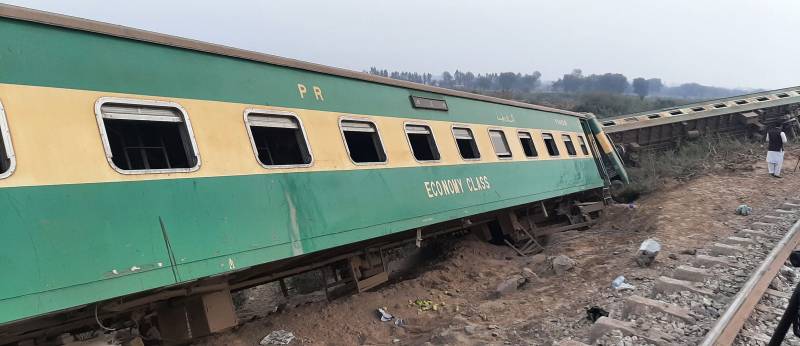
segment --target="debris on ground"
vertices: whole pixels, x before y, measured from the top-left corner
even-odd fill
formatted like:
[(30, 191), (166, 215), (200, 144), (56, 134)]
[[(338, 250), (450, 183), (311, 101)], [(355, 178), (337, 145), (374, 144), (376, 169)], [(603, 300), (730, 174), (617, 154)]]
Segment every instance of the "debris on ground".
[(410, 305), (412, 305), (416, 306), (419, 310), (420, 311), (430, 311), (428, 310), (438, 311), (440, 304), (435, 304), (432, 300), (428, 299), (418, 299), (410, 303)]
[(553, 258), (552, 262), (552, 266), (553, 270), (557, 275), (561, 275), (575, 267), (576, 262), (572, 259), (565, 255), (560, 255)]
[(737, 207), (735, 212), (738, 215), (746, 216), (751, 214), (753, 209), (749, 206), (746, 204), (742, 204)]
[(277, 330), (272, 332), (263, 338), (259, 343), (261, 345), (286, 345), (290, 344), (295, 337), (293, 333), (289, 331), (283, 330)]
[(528, 282), (532, 281), (537, 280), (540, 278), (538, 276), (532, 269), (525, 267), (522, 270), (521, 274)]
[(382, 322), (386, 322), (391, 321), (394, 317), (386, 311), (386, 310), (385, 306), (384, 308), (378, 308), (377, 310), (378, 316)]
[(593, 322), (595, 322), (601, 317), (607, 317), (609, 316), (609, 312), (604, 309), (597, 306), (592, 306), (586, 310), (587, 315), (587, 319)]
[(494, 294), (496, 298), (512, 292), (516, 291), (525, 284), (528, 280), (521, 275), (514, 275), (500, 283), (496, 288)]
[(660, 243), (653, 239), (648, 239), (643, 241), (639, 248), (639, 250), (636, 259), (637, 264), (642, 267), (649, 266), (654, 262), (656, 257), (660, 251), (661, 247)]
[(616, 290), (631, 290), (636, 288), (632, 285), (625, 282), (625, 280), (626, 280), (624, 276), (620, 275), (613, 280), (611, 286)]

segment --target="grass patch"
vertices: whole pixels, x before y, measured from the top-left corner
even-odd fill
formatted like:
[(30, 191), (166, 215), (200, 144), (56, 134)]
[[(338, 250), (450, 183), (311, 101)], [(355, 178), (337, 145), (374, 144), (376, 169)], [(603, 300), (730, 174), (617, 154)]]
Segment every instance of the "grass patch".
[(621, 202), (631, 202), (645, 195), (676, 182), (685, 182), (697, 176), (717, 171), (751, 170), (753, 161), (762, 156), (761, 144), (728, 136), (708, 136), (694, 140), (681, 143), (677, 148), (666, 151), (649, 151), (638, 153), (628, 163), (627, 172), (632, 182), (615, 192), (615, 198)]

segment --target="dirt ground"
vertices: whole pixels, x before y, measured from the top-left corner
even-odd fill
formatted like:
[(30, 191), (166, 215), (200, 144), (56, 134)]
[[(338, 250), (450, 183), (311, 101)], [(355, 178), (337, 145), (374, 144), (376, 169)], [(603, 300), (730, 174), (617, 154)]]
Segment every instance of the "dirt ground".
[[(542, 256), (518, 257), (511, 249), (482, 242), (469, 236), (456, 240), (443, 259), (421, 267), (416, 277), (384, 286), (374, 291), (339, 299), (329, 303), (321, 299), (246, 322), (234, 330), (196, 341), (198, 345), (256, 345), (265, 336), (275, 330), (291, 331), (296, 336), (292, 344), (329, 345), (370, 344), (374, 345), (439, 344), (461, 345), (512, 344), (549, 345), (568, 336), (584, 341), (591, 324), (586, 318), (586, 309), (594, 305), (609, 310), (617, 308), (620, 294), (610, 287), (612, 279), (622, 274), (635, 286), (655, 279), (664, 271), (686, 262), (686, 255), (680, 252), (697, 248), (730, 234), (791, 197), (800, 196), (800, 174), (792, 171), (799, 153), (795, 151), (787, 154), (782, 180), (767, 175), (765, 162), (759, 160), (750, 167), (733, 171), (723, 168), (685, 183), (675, 183), (637, 201), (633, 206), (617, 205), (609, 208), (602, 222), (589, 230), (560, 233), (553, 238)], [(650, 268), (639, 268), (633, 259), (640, 242), (652, 237), (662, 243), (662, 252)], [(495, 293), (497, 285), (528, 267), (540, 276), (516, 291), (497, 297)], [(561, 275), (553, 274), (545, 258), (564, 254), (577, 262), (574, 268)], [(383, 307), (404, 323), (382, 322), (377, 318), (376, 309)], [(412, 301), (426, 298), (438, 305), (436, 310), (421, 311)], [(733, 212), (740, 203), (754, 207), (752, 216), (737, 216)]]

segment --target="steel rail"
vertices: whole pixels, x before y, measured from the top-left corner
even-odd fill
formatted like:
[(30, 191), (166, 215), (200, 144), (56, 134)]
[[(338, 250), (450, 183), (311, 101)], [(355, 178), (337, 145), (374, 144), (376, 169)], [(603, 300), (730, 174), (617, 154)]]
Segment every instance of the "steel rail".
[(700, 345), (705, 346), (724, 346), (731, 345), (760, 300), (771, 282), (790, 255), (800, 242), (800, 219), (794, 224), (750, 278), (735, 297), (732, 303), (710, 331)]

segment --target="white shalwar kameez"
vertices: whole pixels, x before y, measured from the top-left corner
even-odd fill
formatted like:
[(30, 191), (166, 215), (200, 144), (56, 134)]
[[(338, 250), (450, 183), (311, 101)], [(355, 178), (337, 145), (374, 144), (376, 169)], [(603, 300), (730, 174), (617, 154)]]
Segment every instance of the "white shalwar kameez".
[[(780, 176), (784, 155), (784, 151), (768, 151), (766, 160), (768, 164), (768, 172), (773, 175)], [(784, 132), (781, 132), (780, 134), (782, 142), (785, 144), (787, 142), (787, 138)], [(767, 144), (769, 141), (769, 136), (766, 136)]]

